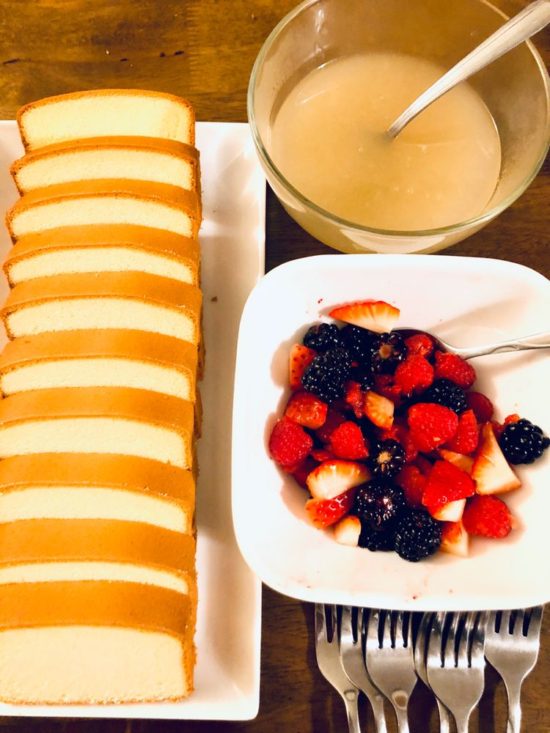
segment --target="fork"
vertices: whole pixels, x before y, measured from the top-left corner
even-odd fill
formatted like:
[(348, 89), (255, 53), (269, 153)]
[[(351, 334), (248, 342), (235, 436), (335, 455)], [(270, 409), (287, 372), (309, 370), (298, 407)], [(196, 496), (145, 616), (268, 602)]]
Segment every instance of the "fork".
[(508, 699), (508, 718), (507, 733), (519, 733), (521, 722), (520, 692), (523, 681), (536, 665), (540, 644), (540, 634), (543, 611), (542, 605), (533, 608), (515, 611), (498, 611), (491, 614), (487, 628), (485, 650), (485, 657), (500, 675), (504, 683)]
[[(423, 613), (417, 632), (414, 648), (414, 661), (416, 672), (425, 685), (430, 688), (427, 672), (427, 662), (426, 658), (428, 641), (434, 613)], [(440, 733), (449, 733), (450, 729), (450, 721), (448, 712), (437, 696), (434, 695), (437, 704), (440, 723)]]
[[(343, 669), (340, 659), (338, 639), (338, 623), (336, 606), (315, 604), (315, 613), (316, 655), (319, 669), (327, 681), (335, 688), (342, 698), (345, 704), (348, 723), (349, 733), (360, 733), (358, 709), (358, 698), (359, 690), (348, 678)], [(331, 629), (328, 628), (326, 613), (330, 615)]]
[(379, 691), (372, 683), (366, 670), (364, 652), (364, 631), (366, 627), (368, 616), (368, 610), (359, 608), (343, 607), (342, 612), (340, 630), (340, 657), (344, 671), (351, 682), (362, 691), (367, 698), (372, 708), (377, 733), (387, 733), (383, 697)]
[(458, 733), (467, 733), (471, 713), (479, 701), (484, 690), (484, 672), (485, 666), (484, 645), (486, 613), (437, 613), (434, 617), (428, 642), (427, 661), (427, 674), (429, 683), (434, 693), (454, 717)]
[(366, 645), (366, 661), (367, 671), (374, 685), (386, 696), (393, 706), (396, 715), (399, 733), (409, 733), (408, 719), (407, 715), (409, 699), (417, 681), (417, 677), (414, 668), (412, 640), (411, 615), (400, 611), (371, 610), (367, 626)]

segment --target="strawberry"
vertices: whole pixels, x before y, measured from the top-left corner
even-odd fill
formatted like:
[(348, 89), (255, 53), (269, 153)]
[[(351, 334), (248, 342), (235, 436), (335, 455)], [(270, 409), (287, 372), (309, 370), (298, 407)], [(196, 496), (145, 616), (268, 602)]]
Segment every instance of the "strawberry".
[(357, 516), (351, 515), (347, 515), (337, 522), (334, 527), (334, 538), (338, 543), (350, 546), (356, 547), (358, 544), (361, 531), (361, 521)]
[(461, 413), (459, 417), (457, 431), (453, 437), (445, 444), (448, 449), (457, 453), (468, 454), (473, 453), (477, 447), (479, 439), (479, 429), (473, 409), (469, 409)]
[(322, 427), (316, 430), (316, 435), (322, 443), (328, 443), (330, 440), (330, 436), (336, 427), (347, 420), (345, 416), (342, 412), (329, 407), (327, 413), (326, 419)]
[(438, 508), (433, 510), (429, 509), (429, 510), (433, 517), (439, 521), (448, 522), (458, 522), (462, 517), (466, 503), (466, 499), (458, 499), (450, 501)]
[(349, 489), (364, 483), (370, 479), (370, 473), (364, 464), (356, 462), (335, 459), (322, 463), (310, 473), (307, 479), (307, 485), (313, 498), (320, 499), (331, 499)]
[(400, 471), (395, 480), (398, 485), (403, 489), (407, 503), (412, 506), (420, 507), (422, 504), (422, 495), (427, 482), (427, 478), (415, 464), (408, 464)]
[(352, 488), (333, 498), (329, 499), (310, 499), (305, 503), (305, 508), (312, 523), (319, 529), (323, 529), (334, 524), (348, 514), (353, 505), (356, 489)]
[(347, 304), (332, 309), (329, 314), (333, 318), (378, 333), (383, 333), (391, 331), (400, 314), (399, 309), (383, 301), (366, 300)]
[(471, 391), (466, 393), (466, 398), (468, 406), (474, 413), (478, 423), (482, 423), (490, 421), (494, 412), (494, 408), (489, 398), (479, 392)]
[(316, 355), (315, 351), (301, 344), (294, 344), (291, 349), (289, 360), (289, 384), (291, 389), (299, 389), (302, 385), (302, 377), (305, 370)]
[(285, 415), (290, 419), (304, 427), (312, 429), (319, 429), (325, 422), (328, 409), (328, 405), (314, 395), (305, 391), (301, 390), (294, 393), (290, 398), (285, 410)]
[(439, 450), (440, 457), (469, 474), (471, 474), (474, 460), (471, 456), (469, 456), (443, 448)]
[(397, 406), (401, 405), (402, 395), (402, 388), (394, 382), (394, 376), (391, 374), (376, 374), (374, 380), (374, 390), (379, 394), (389, 399)]
[(421, 452), (429, 452), (451, 439), (456, 432), (458, 425), (458, 417), (455, 412), (448, 408), (437, 404), (429, 403), (418, 403), (413, 405), (408, 409), (407, 418), (411, 438)]
[(370, 390), (365, 394), (364, 407), (365, 413), (371, 422), (378, 427), (385, 429), (390, 429), (393, 423), (394, 404), (391, 400)]
[(455, 354), (437, 351), (435, 353), (435, 378), (439, 379), (442, 378), (448, 379), (462, 388), (467, 389), (472, 386), (475, 381), (476, 375), (474, 368), (467, 362), (459, 356)]
[(511, 532), (513, 521), (512, 516), (507, 506), (502, 500), (495, 496), (483, 496), (477, 495), (468, 502), (463, 515), (463, 524), (466, 531), (470, 534), (493, 538), (502, 538), (507, 536)]
[(467, 557), (468, 553), (469, 537), (461, 520), (454, 522), (445, 522), (442, 527), (442, 532), (440, 549), (445, 552), (462, 557)]
[(273, 459), (282, 467), (290, 472), (296, 469), (301, 462), (308, 456), (313, 446), (313, 441), (311, 437), (302, 427), (285, 416), (276, 422), (272, 431), (269, 441), (269, 451)]
[(406, 348), (409, 355), (417, 355), (426, 357), (432, 354), (434, 347), (433, 339), (427, 334), (421, 332), (408, 337), (405, 341)]
[(346, 421), (337, 427), (331, 434), (329, 445), (329, 449), (336, 457), (351, 460), (359, 460), (368, 457), (368, 450), (366, 446), (364, 437), (358, 424), (352, 421)]
[(404, 394), (410, 396), (415, 392), (419, 392), (429, 387), (432, 383), (434, 379), (434, 369), (423, 355), (408, 355), (404, 361), (399, 364), (395, 372), (394, 379), (396, 385), (399, 386)]
[(491, 423), (485, 423), (482, 428), (480, 444), (475, 456), (471, 474), (476, 483), (476, 490), (478, 494), (490, 494), (503, 493), (517, 488), (522, 484), (508, 463), (499, 445)]
[(346, 404), (350, 406), (353, 411), (356, 418), (359, 419), (364, 416), (364, 394), (359, 383), (354, 381), (348, 381), (345, 386), (345, 390), (344, 399)]
[(326, 449), (315, 449), (311, 451), (311, 457), (319, 463), (329, 460), (332, 460), (336, 457)]
[(475, 492), (475, 484), (470, 475), (445, 460), (437, 460), (433, 465), (428, 477), (427, 483), (422, 496), (422, 504), (427, 507), (431, 514), (450, 502), (472, 496)]

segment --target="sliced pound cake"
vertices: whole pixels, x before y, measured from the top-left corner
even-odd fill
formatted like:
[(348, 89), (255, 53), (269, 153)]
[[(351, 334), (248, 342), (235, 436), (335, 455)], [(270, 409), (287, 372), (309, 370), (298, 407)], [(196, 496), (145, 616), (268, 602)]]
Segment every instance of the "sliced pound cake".
[(56, 453), (15, 455), (0, 461), (0, 523), (31, 519), (103, 519), (144, 522), (163, 528), (190, 534), (194, 533), (195, 481), (193, 472), (140, 457), (106, 454)]
[(187, 237), (196, 237), (201, 221), (200, 199), (196, 193), (169, 184), (120, 179), (82, 181), (58, 184), (37, 189), (23, 195), (7, 213), (6, 222), (10, 235), (14, 241), (25, 235), (67, 226), (128, 224), (133, 225), (152, 226)]
[(64, 141), (93, 137), (132, 135), (165, 138), (191, 145), (195, 144), (195, 117), (193, 108), (185, 99), (169, 94), (151, 91), (128, 89), (103, 89), (70, 93), (49, 97), (27, 104), (18, 110), (17, 120), (24, 147), (32, 149)]
[(96, 453), (119, 454), (148, 458), (186, 469), (193, 468), (194, 407), (192, 403), (173, 397), (145, 390), (114, 387), (97, 388), (65, 388), (34, 390), (13, 395), (0, 401), (0, 458), (41, 453)]
[(24, 391), (56, 387), (131, 387), (158, 392), (194, 402), (196, 394), (197, 350), (195, 345), (172, 337), (138, 330), (93, 329), (45, 333), (16, 339), (8, 343), (0, 355), (0, 391), (5, 396)]
[(0, 701), (16, 704), (94, 704), (182, 700), (192, 691), (195, 654), (193, 643), (194, 619), (189, 597), (164, 588), (133, 583), (96, 581), (59, 582), (17, 583), (3, 586), (0, 598)]
[(41, 187), (71, 182), (101, 179), (120, 179), (137, 180), (169, 184), (189, 190), (197, 191), (199, 184), (199, 157), (196, 148), (179, 142), (149, 137), (100, 137), (77, 140), (46, 146), (28, 152), (11, 166), (11, 171), (19, 191), (23, 194)]
[(18, 284), (13, 288), (0, 312), (9, 338), (13, 338), (49, 332), (85, 329), (136, 329), (171, 336), (196, 345), (200, 341), (201, 292), (197, 287), (168, 278), (142, 273), (108, 273), (61, 275), (34, 279)]
[(34, 278), (63, 274), (110, 272), (142, 272), (170, 278), (198, 286), (199, 276), (199, 246), (197, 240), (151, 227), (115, 224), (108, 225), (71, 226), (32, 233), (21, 237), (11, 249), (4, 263), (4, 270), (11, 286)]

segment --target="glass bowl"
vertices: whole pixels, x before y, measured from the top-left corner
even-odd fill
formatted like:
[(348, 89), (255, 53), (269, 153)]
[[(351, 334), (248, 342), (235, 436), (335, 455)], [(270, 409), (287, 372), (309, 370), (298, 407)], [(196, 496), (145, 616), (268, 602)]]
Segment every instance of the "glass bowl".
[(433, 252), (447, 247), (475, 233), (515, 201), (524, 191), (540, 169), (548, 149), (550, 126), (550, 84), (545, 66), (532, 44), (524, 43), (470, 78), (469, 82), (480, 95), (494, 118), (500, 137), (502, 159), (500, 176), (494, 194), (480, 215), (446, 227), (419, 231), (395, 231), (370, 228), (341, 218), (315, 204), (289, 182), (271, 158), (271, 127), (281, 105), (291, 89), (309, 72), (337, 58), (367, 51), (389, 51), (419, 57), (446, 69), (453, 65), (501, 25), (507, 16), (484, 0), (461, 0), (451, 3), (434, 0), (306, 0), (289, 13), (275, 28), (265, 42), (253, 66), (248, 93), (248, 116), (256, 148), (269, 184), (288, 213), (307, 231), (322, 242), (344, 252), (357, 253), (371, 252), (390, 253)]

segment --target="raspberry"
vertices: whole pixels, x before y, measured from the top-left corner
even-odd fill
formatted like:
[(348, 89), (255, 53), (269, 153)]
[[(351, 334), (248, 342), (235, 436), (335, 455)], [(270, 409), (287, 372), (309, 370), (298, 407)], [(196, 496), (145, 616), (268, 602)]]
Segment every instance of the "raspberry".
[(374, 378), (374, 391), (391, 400), (397, 407), (401, 403), (402, 391), (401, 387), (399, 385), (395, 384), (393, 375), (389, 374), (377, 374)]
[(405, 341), (406, 348), (409, 355), (413, 354), (426, 357), (432, 354), (434, 347), (434, 343), (431, 337), (425, 333), (419, 333), (409, 337)]
[(414, 392), (419, 392), (429, 387), (432, 383), (434, 379), (434, 369), (424, 356), (418, 355), (410, 355), (397, 367), (394, 378), (395, 384), (399, 386), (405, 395), (410, 395)]
[(472, 409), (478, 422), (482, 423), (490, 421), (494, 412), (494, 408), (490, 400), (483, 393), (472, 391), (466, 393), (466, 397), (468, 408)]
[(472, 453), (477, 447), (479, 439), (479, 429), (474, 412), (470, 409), (463, 412), (459, 417), (458, 427), (455, 435), (451, 440), (447, 442), (446, 446), (449, 450), (466, 455)]
[(344, 400), (352, 409), (356, 418), (359, 419), (364, 416), (364, 394), (359, 383), (351, 380), (346, 383), (345, 388)]
[(493, 538), (502, 538), (507, 536), (510, 532), (512, 528), (512, 516), (507, 506), (502, 500), (495, 496), (491, 495), (477, 495), (468, 501), (462, 519), (466, 531), (470, 534)]
[(420, 507), (422, 504), (422, 495), (427, 482), (427, 478), (417, 466), (413, 464), (407, 464), (397, 476), (395, 481), (403, 490), (407, 503), (411, 506)]
[(426, 484), (422, 498), (422, 504), (428, 508), (432, 513), (449, 502), (469, 497), (473, 495), (475, 491), (475, 483), (472, 478), (468, 474), (449, 462), (444, 460), (438, 460), (433, 465)]
[(269, 442), (269, 450), (272, 457), (283, 468), (291, 472), (309, 455), (313, 445), (313, 441), (311, 437), (302, 427), (286, 417), (282, 417), (275, 425), (271, 434)]
[(341, 424), (347, 420), (343, 413), (330, 407), (329, 406), (326, 419), (322, 427), (316, 431), (316, 435), (322, 443), (328, 443), (332, 432)]
[(428, 452), (449, 440), (455, 435), (458, 425), (458, 417), (455, 412), (446, 407), (431, 403), (417, 403), (409, 408), (407, 418), (411, 438), (419, 450)]
[(329, 449), (336, 457), (349, 460), (358, 460), (368, 457), (368, 452), (363, 435), (359, 426), (354, 421), (346, 421), (339, 425), (332, 433), (330, 438)]
[(464, 389), (471, 387), (475, 381), (476, 375), (474, 368), (467, 362), (459, 356), (455, 354), (437, 351), (435, 354), (435, 374), (436, 378), (443, 378), (451, 381)]
[(321, 427), (324, 423), (326, 419), (328, 408), (327, 404), (323, 402), (314, 395), (304, 391), (300, 391), (293, 394), (290, 399), (285, 410), (285, 415), (298, 424), (311, 429), (316, 429)]

